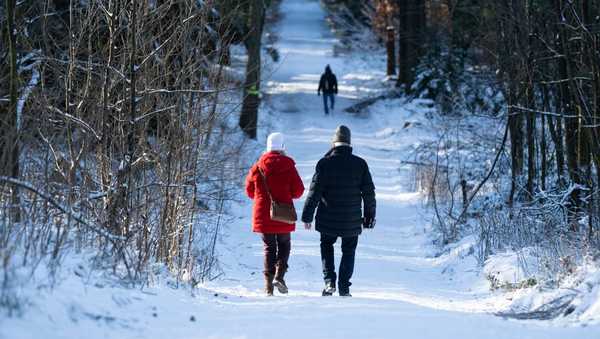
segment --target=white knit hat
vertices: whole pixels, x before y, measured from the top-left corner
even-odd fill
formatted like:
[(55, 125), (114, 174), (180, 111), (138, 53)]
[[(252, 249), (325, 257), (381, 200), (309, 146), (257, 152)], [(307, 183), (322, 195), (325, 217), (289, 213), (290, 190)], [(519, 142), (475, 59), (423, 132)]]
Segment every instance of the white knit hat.
[(284, 144), (284, 137), (282, 133), (280, 133), (276, 132), (269, 135), (267, 139), (267, 151), (282, 151), (285, 149)]

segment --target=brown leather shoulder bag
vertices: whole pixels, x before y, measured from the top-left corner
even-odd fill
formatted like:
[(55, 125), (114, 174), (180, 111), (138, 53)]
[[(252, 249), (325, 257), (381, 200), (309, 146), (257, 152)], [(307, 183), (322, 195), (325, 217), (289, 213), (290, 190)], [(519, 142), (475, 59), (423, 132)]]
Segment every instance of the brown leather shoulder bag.
[(270, 212), (270, 216), (272, 220), (286, 223), (290, 224), (294, 224), (297, 220), (297, 216), (296, 211), (293, 204), (283, 203), (275, 201), (272, 196), (270, 189), (267, 182), (267, 178), (261, 168), (257, 166), (259, 172), (261, 176), (265, 187), (271, 201)]

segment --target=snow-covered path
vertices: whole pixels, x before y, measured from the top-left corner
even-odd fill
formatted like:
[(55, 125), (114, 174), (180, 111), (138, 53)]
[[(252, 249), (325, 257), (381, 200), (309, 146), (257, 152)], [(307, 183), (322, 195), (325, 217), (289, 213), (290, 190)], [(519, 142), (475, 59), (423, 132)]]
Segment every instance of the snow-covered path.
[[(530, 322), (506, 320), (492, 314), (504, 309), (509, 302), (506, 295), (491, 293), (485, 279), (478, 274), (467, 243), (457, 246), (453, 252), (436, 257), (427, 237), (429, 213), (421, 207), (421, 196), (414, 189), (412, 170), (401, 163), (411, 145), (430, 137), (423, 115), (426, 108), (414, 102), (398, 107), (387, 107), (382, 103), (370, 115), (352, 116), (341, 111), (356, 99), (377, 91), (384, 67), (383, 61), (366, 51), (361, 55), (334, 55), (334, 46), (338, 43), (326, 24), (325, 13), (318, 0), (284, 0), (281, 7), (282, 18), (275, 28), (280, 38), (275, 47), (281, 52), (281, 61), (265, 71), (265, 106), (261, 113), (259, 140), (264, 140), (267, 134), (277, 130), (287, 135), (287, 150), (295, 160), (306, 187), (310, 181), (316, 162), (328, 150), (335, 127), (342, 123), (352, 128), (354, 152), (368, 161), (377, 187), (378, 216), (376, 229), (363, 233), (359, 241), (351, 298), (321, 297), (322, 283), (318, 233), (299, 228), (293, 235), (290, 269), (286, 279), (290, 288), (289, 296), (265, 297), (263, 291), (261, 240), (250, 229), (251, 202), (247, 200), (234, 208), (235, 219), (227, 225), (218, 248), (225, 276), (192, 291), (161, 286), (154, 286), (140, 290), (100, 284), (91, 285), (72, 275), (51, 294), (42, 296), (24, 318), (10, 320), (7, 327), (0, 322), (0, 339), (38, 338), (151, 338), (188, 339), (211, 338), (279, 338), (283, 339), (342, 338), (464, 339), (571, 338), (585, 339), (600, 338), (598, 326), (574, 327), (548, 322)], [(340, 93), (335, 113), (327, 118), (323, 115), (321, 98), (316, 96), (318, 77), (327, 63), (331, 65), (340, 83)], [(302, 198), (295, 206), (300, 211), (304, 202)], [(336, 254), (338, 261), (340, 252), (338, 244)]]
[[(320, 297), (322, 286), (318, 233), (299, 228), (293, 235), (293, 247), (287, 279), (290, 290), (289, 296), (264, 297), (262, 292), (261, 243), (257, 236), (249, 232), (250, 205), (241, 205), (239, 222), (229, 227), (229, 236), (225, 241), (226, 281), (206, 287), (229, 299), (219, 301), (218, 316), (227, 319), (228, 326), (206, 334), (226, 337), (235, 336), (254, 338), (277, 336), (288, 338), (568, 338), (591, 338), (597, 335), (597, 329), (550, 327), (546, 324), (508, 321), (490, 314), (503, 309), (510, 302), (501, 295), (491, 295), (486, 281), (474, 270), (474, 259), (460, 247), (450, 254), (434, 258), (426, 237), (427, 221), (426, 212), (421, 209), (421, 196), (414, 192), (410, 168), (403, 167), (400, 160), (407, 147), (418, 141), (423, 131), (403, 131), (404, 122), (422, 119), (412, 107), (397, 107), (385, 115), (353, 116), (340, 112), (356, 99), (377, 90), (377, 82), (383, 75), (370, 69), (379, 62), (366, 52), (363, 56), (334, 56), (334, 46), (338, 43), (326, 24), (324, 11), (317, 0), (284, 0), (281, 7), (282, 19), (275, 29), (279, 37), (276, 47), (283, 56), (266, 83), (267, 100), (272, 112), (261, 118), (262, 141), (270, 131), (279, 131), (285, 133), (288, 152), (295, 160), (307, 188), (317, 160), (328, 150), (333, 132), (337, 125), (344, 124), (352, 128), (354, 152), (368, 161), (377, 187), (378, 216), (375, 230), (366, 232), (360, 237), (351, 299)], [(340, 93), (334, 114), (327, 117), (323, 115), (321, 98), (315, 95), (318, 79), (326, 63), (331, 65), (340, 83)], [(298, 211), (302, 209), (302, 200), (296, 203)], [(338, 244), (336, 254), (338, 261), (340, 252)]]

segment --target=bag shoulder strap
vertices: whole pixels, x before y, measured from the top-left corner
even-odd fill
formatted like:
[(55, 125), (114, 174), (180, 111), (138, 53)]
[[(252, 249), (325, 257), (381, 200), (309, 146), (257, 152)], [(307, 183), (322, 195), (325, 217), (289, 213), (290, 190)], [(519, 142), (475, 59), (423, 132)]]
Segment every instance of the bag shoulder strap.
[(271, 201), (272, 199), (273, 201), (272, 196), (270, 189), (268, 185), (266, 176), (263, 171), (260, 167), (261, 166), (257, 165), (258, 172), (260, 173), (262, 180), (267, 192), (270, 199)]

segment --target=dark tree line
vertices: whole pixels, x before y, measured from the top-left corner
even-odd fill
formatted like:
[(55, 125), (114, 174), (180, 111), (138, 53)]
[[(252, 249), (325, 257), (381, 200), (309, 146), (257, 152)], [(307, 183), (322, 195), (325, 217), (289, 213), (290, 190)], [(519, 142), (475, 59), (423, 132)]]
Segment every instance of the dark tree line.
[(598, 193), (597, 187), (600, 159), (597, 120), (600, 108), (598, 101), (600, 90), (598, 83), (600, 60), (598, 46), (598, 16), (600, 5), (599, 1), (567, 1), (558, 0), (550, 2), (516, 1), (498, 1), (493, 8), (495, 12), (498, 78), (505, 91), (511, 146), (512, 180), (513, 185), (509, 198), (509, 204), (516, 199), (529, 202), (535, 200), (540, 193), (556, 188), (568, 190), (570, 194), (566, 204), (572, 221), (571, 228), (577, 229), (582, 216), (587, 215), (590, 235), (598, 213), (597, 209)]
[[(352, 0), (338, 0), (360, 16), (367, 16), (376, 34), (389, 43), (385, 29), (394, 28), (397, 43), (398, 84), (406, 94), (418, 96), (433, 78), (443, 73), (447, 86), (432, 91), (430, 86), (426, 95), (436, 100), (446, 113), (451, 113), (459, 95), (461, 76), (473, 68), (490, 79), (489, 86), (500, 89), (503, 97), (504, 122), (509, 126), (507, 148), (510, 156), (510, 190), (505, 198), (508, 206), (543, 206), (552, 199), (561, 207), (571, 231), (585, 231), (590, 237), (597, 232), (600, 213), (600, 138), (600, 45), (600, 0), (556, 0), (548, 1), (526, 0), (477, 1), (469, 0), (373, 0), (360, 3)], [(488, 107), (486, 113), (496, 115), (501, 113)], [(480, 102), (468, 102), (465, 107), (477, 106)], [(418, 75), (434, 73), (430, 78)], [(437, 96), (436, 90), (445, 93)]]

